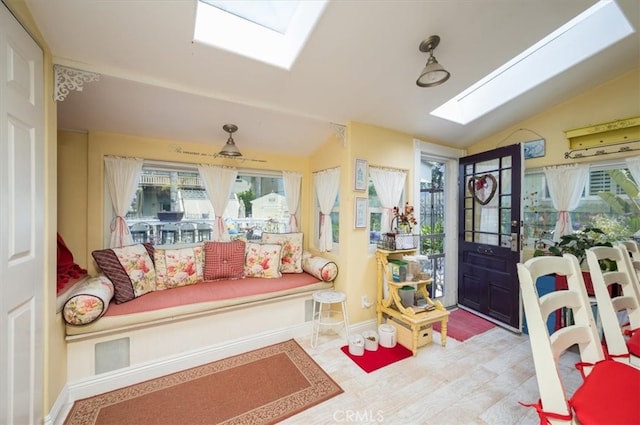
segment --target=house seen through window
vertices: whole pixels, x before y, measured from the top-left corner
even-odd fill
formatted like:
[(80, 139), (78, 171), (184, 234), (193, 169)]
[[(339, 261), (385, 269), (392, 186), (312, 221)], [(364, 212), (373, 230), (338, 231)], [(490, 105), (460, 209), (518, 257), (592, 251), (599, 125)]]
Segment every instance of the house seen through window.
[[(145, 165), (141, 174), (136, 192), (126, 217), (127, 222), (135, 242), (149, 242), (161, 244), (192, 243), (210, 239), (216, 215), (197, 169), (175, 168), (168, 166)], [(284, 232), (288, 230), (289, 211), (284, 193), (283, 178), (280, 172), (253, 172), (240, 169), (225, 210), (222, 216), (232, 239), (240, 237), (250, 240), (259, 240), (263, 232)]]

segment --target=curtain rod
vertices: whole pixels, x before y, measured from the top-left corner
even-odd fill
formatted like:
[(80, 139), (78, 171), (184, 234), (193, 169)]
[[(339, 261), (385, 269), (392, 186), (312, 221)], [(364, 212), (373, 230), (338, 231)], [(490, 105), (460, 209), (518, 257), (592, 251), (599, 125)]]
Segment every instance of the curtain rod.
[(405, 169), (391, 167), (374, 165), (369, 165), (369, 168), (373, 168), (388, 171), (392, 171), (408, 173), (409, 170)]
[[(575, 159), (619, 153), (636, 151), (640, 150), (640, 146), (636, 147), (624, 146), (630, 144), (640, 142), (640, 138), (639, 140), (634, 140), (611, 144), (604, 146), (602, 146), (571, 150), (564, 153), (564, 159)], [(615, 150), (609, 150), (619, 145), (620, 147)], [(589, 153), (590, 150), (594, 150), (594, 152)]]

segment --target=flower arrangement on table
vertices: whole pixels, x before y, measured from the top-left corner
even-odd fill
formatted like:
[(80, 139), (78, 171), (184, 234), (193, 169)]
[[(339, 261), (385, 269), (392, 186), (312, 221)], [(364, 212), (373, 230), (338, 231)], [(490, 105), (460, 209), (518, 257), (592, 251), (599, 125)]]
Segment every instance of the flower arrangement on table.
[[(404, 211), (400, 213), (400, 209), (398, 207), (394, 207), (393, 210), (392, 229), (397, 233), (411, 233), (412, 229), (412, 226), (418, 224), (414, 216), (414, 207), (407, 202), (404, 207)], [(393, 227), (395, 222), (395, 228)]]

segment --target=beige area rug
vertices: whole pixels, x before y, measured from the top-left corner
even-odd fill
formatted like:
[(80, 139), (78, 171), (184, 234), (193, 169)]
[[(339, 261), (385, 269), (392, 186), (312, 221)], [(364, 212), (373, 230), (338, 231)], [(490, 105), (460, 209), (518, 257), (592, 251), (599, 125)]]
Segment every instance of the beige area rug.
[(344, 392), (293, 339), (284, 342), (162, 377), (75, 402), (65, 422), (66, 425), (82, 425), (129, 424), (142, 425), (151, 424), (174, 425), (217, 424), (273, 424)]

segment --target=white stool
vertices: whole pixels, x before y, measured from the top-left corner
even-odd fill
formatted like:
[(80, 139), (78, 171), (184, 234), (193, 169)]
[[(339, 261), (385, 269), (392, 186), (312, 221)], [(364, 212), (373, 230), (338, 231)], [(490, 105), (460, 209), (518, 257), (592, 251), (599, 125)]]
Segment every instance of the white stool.
[[(311, 341), (311, 347), (315, 348), (317, 345), (319, 331), (322, 325), (334, 325), (341, 322), (332, 321), (331, 312), (331, 305), (337, 303), (341, 303), (342, 313), (342, 319), (345, 329), (347, 344), (349, 340), (349, 327), (348, 316), (346, 306), (346, 295), (342, 292), (331, 290), (320, 290), (312, 294), (313, 304), (313, 321)], [(326, 309), (322, 307), (326, 305)]]

